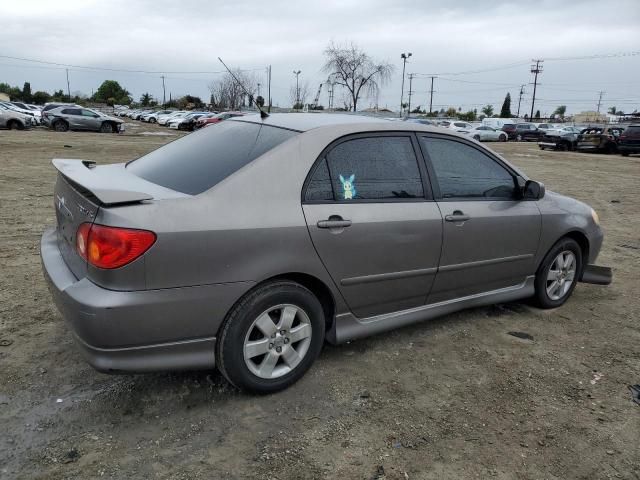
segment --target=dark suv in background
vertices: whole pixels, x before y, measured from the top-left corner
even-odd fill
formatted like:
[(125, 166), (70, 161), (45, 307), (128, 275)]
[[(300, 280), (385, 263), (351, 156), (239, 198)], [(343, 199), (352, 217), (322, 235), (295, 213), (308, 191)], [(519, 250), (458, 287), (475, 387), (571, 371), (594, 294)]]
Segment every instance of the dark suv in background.
[(540, 129), (531, 123), (521, 123), (516, 125), (515, 131), (513, 137), (518, 141), (539, 141), (541, 137), (545, 134), (545, 130)]
[(619, 152), (624, 156), (628, 156), (629, 154), (633, 154), (640, 153), (640, 124), (635, 124), (628, 127), (620, 134), (617, 147)]
[(618, 126), (613, 127), (608, 126), (604, 127), (591, 127), (584, 129), (578, 137), (576, 150), (584, 152), (594, 152), (614, 154), (618, 152), (618, 141), (624, 130), (624, 127)]

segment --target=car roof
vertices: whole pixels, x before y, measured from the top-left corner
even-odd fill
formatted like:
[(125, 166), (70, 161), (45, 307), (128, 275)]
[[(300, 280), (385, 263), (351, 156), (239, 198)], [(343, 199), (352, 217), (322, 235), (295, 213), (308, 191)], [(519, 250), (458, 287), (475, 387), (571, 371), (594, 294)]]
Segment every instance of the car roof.
[[(405, 129), (399, 126), (408, 122), (391, 122), (380, 118), (354, 114), (305, 113), (273, 113), (263, 120), (260, 118), (259, 114), (247, 115), (241, 117), (237, 117), (228, 120), (237, 121), (254, 122), (302, 132), (321, 127), (327, 126), (362, 123), (380, 123), (389, 124), (390, 129)], [(409, 122), (412, 125), (421, 125), (411, 122)]]

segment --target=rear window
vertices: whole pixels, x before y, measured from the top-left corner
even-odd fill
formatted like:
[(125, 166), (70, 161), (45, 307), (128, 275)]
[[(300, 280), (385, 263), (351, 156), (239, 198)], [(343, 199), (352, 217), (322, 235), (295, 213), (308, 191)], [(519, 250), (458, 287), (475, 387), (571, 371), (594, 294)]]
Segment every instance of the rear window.
[(228, 121), (213, 125), (181, 138), (129, 163), (126, 167), (134, 174), (146, 180), (174, 190), (193, 195), (204, 192), (252, 161), (278, 145), (298, 134), (298, 132), (260, 124), (236, 121)]

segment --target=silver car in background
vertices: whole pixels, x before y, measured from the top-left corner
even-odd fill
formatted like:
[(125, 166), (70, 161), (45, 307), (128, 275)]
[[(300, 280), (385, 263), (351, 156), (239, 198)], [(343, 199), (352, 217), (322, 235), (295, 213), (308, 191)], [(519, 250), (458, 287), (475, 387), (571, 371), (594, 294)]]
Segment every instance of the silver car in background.
[(33, 117), (22, 113), (16, 110), (12, 109), (0, 104), (0, 128), (6, 128), (10, 130), (14, 129), (18, 130), (22, 130), (31, 128), (33, 120)]
[(94, 110), (77, 106), (61, 106), (47, 111), (47, 121), (50, 127), (59, 132), (65, 132), (69, 130), (82, 130), (95, 131), (105, 133), (118, 133), (122, 128), (124, 121), (118, 118), (110, 116)]
[(604, 239), (597, 215), (588, 205), (545, 189), (488, 148), (463, 135), (442, 128), (349, 115), (301, 114), (248, 115), (221, 122), (179, 139), (131, 162), (97, 166), (89, 160), (55, 159), (53, 163), (58, 172), (53, 198), (57, 225), (43, 232), (40, 257), (53, 296), (89, 363), (100, 371), (115, 372), (217, 367), (232, 384), (249, 391), (270, 392), (289, 387), (309, 369), (326, 341), (338, 344), (467, 308), (533, 297), (542, 308), (558, 308), (569, 298), (578, 281), (606, 284), (611, 282), (611, 270), (594, 265)]

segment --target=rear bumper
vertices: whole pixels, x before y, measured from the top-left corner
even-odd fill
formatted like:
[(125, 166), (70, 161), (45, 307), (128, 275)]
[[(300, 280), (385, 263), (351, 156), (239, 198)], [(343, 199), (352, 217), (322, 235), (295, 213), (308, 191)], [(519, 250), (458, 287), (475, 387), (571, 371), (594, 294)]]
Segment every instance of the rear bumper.
[(593, 265), (586, 265), (583, 272), (580, 282), (601, 285), (607, 285), (611, 284), (612, 280), (612, 271), (610, 267), (606, 267)]
[(114, 291), (100, 287), (86, 278), (78, 280), (68, 268), (57, 245), (55, 229), (49, 229), (44, 232), (41, 242), (41, 258), (45, 277), (57, 308), (70, 326), (81, 350), (88, 363), (98, 370), (106, 372), (140, 372), (187, 369), (205, 369), (214, 367), (215, 336), (227, 312), (239, 297), (252, 286), (252, 282), (242, 282), (156, 290), (130, 291)]

